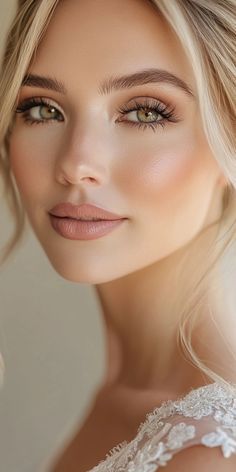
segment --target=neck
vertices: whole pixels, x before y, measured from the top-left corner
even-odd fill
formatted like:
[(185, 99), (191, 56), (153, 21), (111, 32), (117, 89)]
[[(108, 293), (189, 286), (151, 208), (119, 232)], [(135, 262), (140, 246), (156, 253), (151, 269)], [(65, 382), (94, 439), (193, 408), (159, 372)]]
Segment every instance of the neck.
[[(200, 267), (199, 261), (205, 261), (204, 257), (207, 253), (212, 242), (213, 228), (203, 242), (201, 236), (201, 244), (192, 242), (186, 247), (180, 249), (170, 256), (159, 261), (134, 273), (129, 274), (124, 277), (95, 286), (96, 292), (99, 299), (104, 321), (107, 352), (107, 369), (104, 383), (139, 389), (156, 389), (161, 387), (168, 390), (186, 391), (189, 386), (203, 384), (203, 376), (183, 355), (178, 345), (177, 339), (178, 327), (180, 319), (181, 308), (191, 288), (193, 267), (195, 277)], [(191, 250), (191, 263), (186, 262), (186, 250)], [(203, 317), (205, 313), (198, 313)]]

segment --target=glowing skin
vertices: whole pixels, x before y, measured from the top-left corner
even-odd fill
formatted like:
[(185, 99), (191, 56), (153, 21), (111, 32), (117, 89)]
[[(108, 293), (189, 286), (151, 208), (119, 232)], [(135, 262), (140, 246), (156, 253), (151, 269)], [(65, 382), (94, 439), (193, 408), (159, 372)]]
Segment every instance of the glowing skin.
[[(29, 71), (33, 74), (53, 77), (65, 84), (67, 95), (36, 87), (21, 87), (18, 104), (28, 97), (45, 97), (62, 113), (64, 120), (31, 125), (23, 120), (22, 114), (17, 115), (10, 146), (10, 158), (13, 172), (32, 226), (42, 246), (55, 269), (62, 277), (75, 282), (93, 284), (99, 298), (107, 330), (108, 359), (105, 379), (116, 385), (123, 383), (142, 388), (180, 390), (198, 381), (198, 373), (179, 356), (175, 341), (177, 320), (174, 308), (169, 301), (176, 290), (184, 291), (184, 282), (179, 278), (177, 287), (174, 283), (173, 270), (184, 247), (205, 227), (220, 215), (223, 180), (217, 163), (211, 153), (202, 128), (196, 95), (195, 81), (189, 63), (177, 38), (150, 4), (143, 0), (89, 0), (77, 2), (67, 0), (59, 5)], [(89, 202), (130, 218), (125, 223), (104, 237), (91, 241), (71, 241), (60, 236), (52, 229), (47, 212), (56, 204), (65, 201), (76, 203)], [(189, 96), (177, 87), (166, 84), (148, 84), (101, 95), (98, 90), (100, 82), (111, 76), (126, 74), (153, 67), (168, 70), (188, 83), (196, 97)], [(137, 122), (137, 111), (122, 116), (118, 108), (134, 104), (134, 99), (141, 104), (146, 100), (175, 108), (176, 122), (166, 121), (164, 127), (140, 129), (129, 124), (128, 120)], [(197, 262), (198, 253), (190, 269), (190, 273)]]

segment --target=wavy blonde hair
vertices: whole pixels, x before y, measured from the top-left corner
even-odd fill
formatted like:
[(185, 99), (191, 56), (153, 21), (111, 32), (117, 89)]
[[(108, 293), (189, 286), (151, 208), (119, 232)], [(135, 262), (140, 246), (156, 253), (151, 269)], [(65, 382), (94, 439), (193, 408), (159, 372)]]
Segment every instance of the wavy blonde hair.
[[(222, 170), (227, 182), (223, 196), (221, 217), (212, 225), (216, 231), (207, 252), (201, 258), (200, 243), (209, 228), (205, 228), (186, 249), (180, 265), (176, 268), (176, 277), (184, 277), (186, 267), (190, 267), (193, 251), (199, 251), (199, 264), (193, 271), (192, 279), (185, 282), (188, 289), (185, 294), (179, 294), (174, 306), (179, 308), (179, 320), (178, 343), (187, 359), (205, 375), (213, 380), (222, 382), (232, 387), (231, 382), (200, 358), (193, 346), (194, 329), (198, 322), (198, 314), (200, 309), (207, 306), (210, 314), (219, 300), (219, 293), (227, 299), (227, 276), (232, 277), (227, 259), (228, 252), (236, 240), (236, 162), (235, 158), (236, 142), (235, 130), (236, 118), (235, 88), (236, 70), (235, 60), (236, 48), (236, 7), (235, 0), (215, 0), (211, 3), (207, 0), (146, 0), (163, 16), (178, 37), (192, 66), (196, 82), (198, 102), (205, 134), (212, 152)], [(1, 263), (4, 263), (20, 241), (24, 230), (25, 216), (24, 208), (10, 169), (8, 157), (9, 144), (15, 104), (23, 78), (27, 71), (54, 12), (60, 0), (21, 0), (7, 37), (2, 64), (0, 88), (0, 171), (4, 187), (4, 195), (15, 224), (14, 234), (2, 251)], [(236, 261), (233, 268), (235, 276)]]

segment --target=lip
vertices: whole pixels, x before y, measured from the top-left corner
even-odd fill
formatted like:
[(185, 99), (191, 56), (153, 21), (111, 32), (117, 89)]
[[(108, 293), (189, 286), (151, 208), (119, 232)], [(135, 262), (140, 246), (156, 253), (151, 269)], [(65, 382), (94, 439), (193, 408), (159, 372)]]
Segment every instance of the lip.
[(107, 220), (111, 221), (118, 220), (126, 218), (126, 217), (116, 214), (96, 206), (91, 204), (86, 204), (76, 205), (69, 202), (64, 202), (58, 204), (52, 208), (49, 212), (50, 215), (63, 218), (70, 218), (78, 220), (82, 218), (88, 221), (92, 218), (95, 218), (99, 220)]
[(101, 237), (105, 235), (124, 223), (128, 218), (121, 218), (114, 220), (85, 221), (78, 220), (74, 218), (61, 217), (50, 215), (50, 221), (53, 228), (59, 235), (67, 239), (76, 240), (93, 240)]

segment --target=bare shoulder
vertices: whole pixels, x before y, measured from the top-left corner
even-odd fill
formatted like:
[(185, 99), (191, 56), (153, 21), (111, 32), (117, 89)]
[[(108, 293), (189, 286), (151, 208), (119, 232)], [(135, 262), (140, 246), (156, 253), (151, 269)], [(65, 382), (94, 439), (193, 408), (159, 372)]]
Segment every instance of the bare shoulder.
[(217, 472), (236, 472), (236, 455), (232, 454), (229, 458), (225, 458), (220, 448), (218, 447), (210, 448), (203, 445), (197, 445), (185, 449), (175, 454), (165, 467), (165, 472)]

